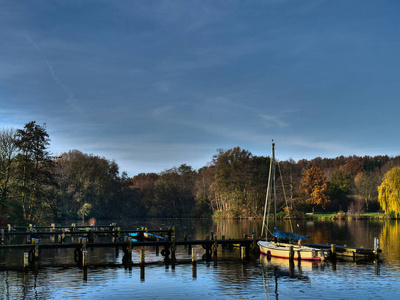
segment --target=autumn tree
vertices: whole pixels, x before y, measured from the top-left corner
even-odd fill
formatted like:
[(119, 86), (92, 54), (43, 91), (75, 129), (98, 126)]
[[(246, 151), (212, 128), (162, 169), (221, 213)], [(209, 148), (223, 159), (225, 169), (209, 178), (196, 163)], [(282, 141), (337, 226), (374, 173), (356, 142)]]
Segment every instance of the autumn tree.
[(379, 187), (379, 194), (378, 198), (382, 209), (384, 210), (386, 214), (390, 214), (396, 217), (400, 217), (400, 167), (395, 167), (388, 171), (385, 175), (382, 183)]
[(327, 181), (321, 169), (317, 167), (312, 167), (304, 173), (303, 178), (301, 182), (301, 188), (307, 202), (307, 203), (311, 205), (313, 213), (316, 207), (320, 207), (324, 209), (329, 202), (328, 196), (328, 188)]

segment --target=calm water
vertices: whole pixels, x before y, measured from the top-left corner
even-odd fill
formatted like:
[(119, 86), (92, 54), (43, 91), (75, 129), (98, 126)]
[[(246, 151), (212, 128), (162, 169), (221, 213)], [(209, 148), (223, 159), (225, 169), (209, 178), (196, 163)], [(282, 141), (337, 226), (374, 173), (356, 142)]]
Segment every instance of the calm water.
[[(191, 264), (177, 264), (173, 267), (163, 265), (163, 256), (157, 256), (151, 247), (146, 249), (146, 260), (155, 263), (146, 266), (143, 274), (138, 266), (128, 270), (121, 267), (88, 267), (87, 279), (83, 280), (82, 271), (74, 265), (73, 249), (51, 250), (43, 250), (41, 254), (41, 267), (38, 272), (0, 271), (0, 299), (147, 299), (151, 298), (166, 299), (257, 299), (400, 299), (400, 223), (396, 221), (336, 221), (332, 222), (302, 221), (294, 224), (297, 233), (311, 235), (310, 242), (325, 244), (351, 245), (372, 248), (374, 237), (380, 237), (383, 252), (380, 263), (372, 261), (325, 263), (296, 262), (291, 266), (287, 260), (274, 259), (267, 261), (262, 257), (257, 257), (243, 264), (237, 260), (240, 256), (238, 249), (226, 250), (219, 249), (217, 264), (200, 261), (204, 250), (197, 247), (199, 261), (194, 276)], [(224, 235), (228, 238), (242, 238), (245, 233), (250, 234), (254, 231), (259, 235), (260, 222), (256, 221), (219, 220), (165, 219), (157, 219), (126, 222), (120, 225), (122, 229), (143, 226), (154, 228), (173, 226), (177, 227), (177, 240), (181, 239), (184, 233), (192, 235), (194, 239), (203, 239), (207, 233), (213, 232), (220, 237)], [(90, 263), (121, 263), (123, 255), (122, 251), (117, 252), (113, 249), (89, 250)], [(22, 259), (20, 253), (8, 251), (0, 252), (0, 266), (4, 268), (5, 263), (12, 266), (20, 265)], [(183, 247), (177, 247), (177, 259), (190, 259), (188, 251)], [(139, 262), (138, 250), (134, 250), (133, 261)], [(278, 227), (289, 229), (289, 223), (283, 223)], [(21, 238), (15, 238), (9, 243), (21, 243)], [(50, 242), (43, 239), (43, 243)]]

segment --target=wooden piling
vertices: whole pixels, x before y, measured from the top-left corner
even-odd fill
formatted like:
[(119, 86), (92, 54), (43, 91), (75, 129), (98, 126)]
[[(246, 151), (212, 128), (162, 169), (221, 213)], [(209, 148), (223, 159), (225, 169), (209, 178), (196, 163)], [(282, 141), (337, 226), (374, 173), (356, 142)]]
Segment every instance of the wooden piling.
[(296, 250), (297, 254), (297, 258), (300, 265), (301, 262), (301, 250)]
[(374, 240), (374, 253), (375, 255), (379, 255), (380, 247), (379, 249), (380, 245), (380, 241), (378, 237), (375, 237)]
[(196, 248), (192, 248), (192, 277), (195, 278), (197, 277), (197, 257)]
[(83, 251), (82, 252), (82, 263), (81, 267), (84, 268), (86, 268), (88, 265), (88, 252), (89, 251), (85, 250)]
[(289, 246), (289, 260), (292, 261), (294, 260), (294, 248), (293, 246)]
[(246, 248), (245, 246), (241, 246), (241, 261), (244, 262), (245, 260), (246, 252)]
[(335, 244), (331, 244), (331, 259), (336, 259), (336, 246)]
[(145, 249), (143, 246), (140, 251), (140, 265), (143, 266), (145, 265)]
[(140, 279), (143, 283), (145, 280), (145, 267), (146, 266), (142, 265), (140, 267)]
[(176, 246), (175, 242), (176, 244), (175, 236), (172, 236), (171, 238), (172, 242), (171, 249), (171, 259), (173, 264), (174, 264), (176, 260), (176, 256), (175, 254), (176, 250)]
[(28, 269), (29, 265), (29, 252), (24, 252), (23, 255), (23, 266), (25, 270)]

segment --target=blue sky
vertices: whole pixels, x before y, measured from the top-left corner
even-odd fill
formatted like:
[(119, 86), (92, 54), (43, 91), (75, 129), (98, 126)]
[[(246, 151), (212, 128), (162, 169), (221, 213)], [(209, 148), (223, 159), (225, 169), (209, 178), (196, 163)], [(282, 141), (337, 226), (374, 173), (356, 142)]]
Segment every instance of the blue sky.
[(400, 155), (400, 131), (400, 1), (251, 0), (245, 1), (226, 0), (94, 1), (0, 1), (0, 128), (21, 128), (32, 119), (41, 124), (46, 123), (51, 140), (50, 150), (56, 155), (74, 149), (115, 160), (122, 170), (131, 175), (143, 172), (157, 172), (185, 163), (196, 169), (206, 165), (220, 148), (229, 149), (238, 146), (256, 155), (269, 155), (271, 140), (275, 139), (280, 160), (349, 155)]

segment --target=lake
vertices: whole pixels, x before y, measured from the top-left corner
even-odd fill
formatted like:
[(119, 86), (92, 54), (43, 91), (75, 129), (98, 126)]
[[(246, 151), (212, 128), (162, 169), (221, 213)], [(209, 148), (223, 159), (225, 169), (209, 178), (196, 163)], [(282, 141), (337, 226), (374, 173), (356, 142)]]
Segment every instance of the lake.
[[(345, 261), (313, 263), (305, 262), (290, 264), (288, 260), (272, 258), (269, 262), (263, 257), (255, 257), (244, 263), (240, 261), (239, 249), (218, 249), (218, 263), (201, 261), (204, 250), (197, 246), (198, 260), (195, 273), (190, 263), (179, 263), (180, 259), (191, 259), (188, 251), (182, 246), (177, 247), (178, 264), (165, 266), (161, 255), (157, 255), (151, 247), (146, 248), (146, 262), (152, 262), (141, 271), (139, 267), (134, 266), (131, 270), (120, 267), (103, 267), (104, 264), (121, 263), (123, 254), (122, 250), (106, 249), (89, 250), (89, 262), (99, 265), (88, 268), (87, 279), (83, 279), (82, 270), (74, 266), (73, 249), (42, 250), (39, 271), (26, 271), (4, 270), (5, 266), (17, 266), (22, 264), (22, 254), (10, 251), (0, 251), (0, 294), (0, 299), (187, 299), (356, 299), (399, 299), (400, 293), (400, 221), (349, 220), (343, 221), (301, 221), (293, 224), (297, 233), (310, 235), (308, 242), (373, 248), (374, 237), (379, 237), (382, 251), (380, 261)], [(243, 234), (260, 233), (261, 222), (256, 220), (169, 219), (126, 220), (117, 224), (123, 229), (135, 229), (142, 226), (154, 229), (176, 226), (176, 240), (182, 239), (185, 233), (196, 239), (204, 239), (205, 235), (212, 232), (220, 238), (223, 234), (227, 238), (242, 238)], [(133, 262), (139, 262), (139, 249), (133, 249)], [(284, 231), (290, 228), (289, 222), (281, 222), (278, 227)], [(14, 237), (7, 243), (22, 243), (22, 237)], [(50, 242), (43, 238), (42, 243)], [(105, 240), (111, 237), (97, 238)]]

